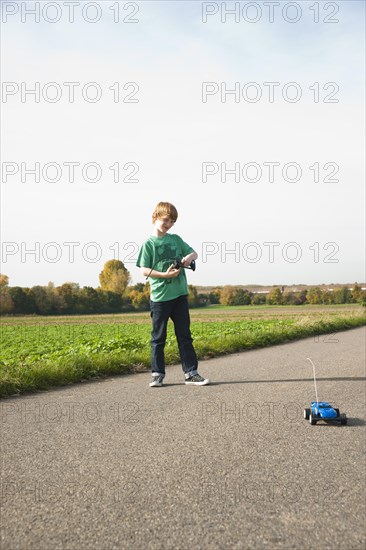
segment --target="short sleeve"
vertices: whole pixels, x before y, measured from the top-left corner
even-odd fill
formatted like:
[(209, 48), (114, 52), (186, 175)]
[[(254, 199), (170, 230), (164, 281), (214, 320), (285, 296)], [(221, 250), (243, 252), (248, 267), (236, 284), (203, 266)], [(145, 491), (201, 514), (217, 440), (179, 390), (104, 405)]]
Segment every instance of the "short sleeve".
[(141, 246), (136, 263), (136, 267), (141, 267), (152, 268), (153, 262), (153, 254), (150, 246), (148, 241), (147, 241)]
[(181, 237), (177, 236), (180, 242), (182, 248), (183, 256), (186, 256), (191, 253), (194, 252), (193, 248), (190, 246), (185, 242), (183, 240)]

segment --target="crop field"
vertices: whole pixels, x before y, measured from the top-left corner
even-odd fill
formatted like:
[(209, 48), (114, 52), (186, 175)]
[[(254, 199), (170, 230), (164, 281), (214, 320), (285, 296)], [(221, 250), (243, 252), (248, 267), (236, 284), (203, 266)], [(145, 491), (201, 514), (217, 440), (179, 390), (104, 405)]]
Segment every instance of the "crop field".
[[(151, 324), (149, 312), (112, 315), (96, 315), (52, 317), (29, 316), (25, 317), (1, 317), (0, 322), (1, 345), (0, 360), (0, 395), (4, 396), (31, 390), (39, 390), (102, 376), (136, 372), (150, 368), (150, 340)], [(318, 339), (320, 335), (356, 327), (366, 324), (365, 309), (356, 304), (335, 306), (242, 306), (232, 307), (214, 306), (191, 310), (191, 327), (196, 351), (199, 359), (271, 345), (311, 336)], [(180, 361), (172, 323), (169, 324), (165, 355), (167, 364), (173, 364)]]

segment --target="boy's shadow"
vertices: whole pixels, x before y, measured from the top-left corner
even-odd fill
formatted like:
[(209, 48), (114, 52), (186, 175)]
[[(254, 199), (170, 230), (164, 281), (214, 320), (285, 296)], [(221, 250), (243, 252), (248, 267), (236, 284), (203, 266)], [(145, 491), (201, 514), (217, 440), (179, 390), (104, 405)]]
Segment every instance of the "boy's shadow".
[[(289, 379), (276, 379), (254, 380), (252, 379), (242, 380), (220, 381), (222, 382), (213, 381), (209, 384), (213, 386), (215, 385), (232, 384), (244, 384), (261, 383), (259, 384), (268, 383), (277, 383), (300, 382), (304, 382), (308, 383), (311, 382), (311, 379), (307, 378), (298, 379), (293, 378)], [(317, 378), (317, 381), (361, 381), (366, 382), (366, 377), (351, 377), (335, 377), (321, 378)]]
[[(273, 383), (304, 382), (309, 383), (309, 378), (305, 378), (299, 379), (292, 378), (290, 379), (274, 379), (256, 380), (252, 379), (242, 380), (211, 381), (207, 387), (223, 385), (244, 384), (260, 384)], [(366, 377), (346, 377), (341, 377), (316, 378), (319, 381), (359, 381), (366, 382)], [(183, 382), (164, 382), (164, 386), (181, 386)]]

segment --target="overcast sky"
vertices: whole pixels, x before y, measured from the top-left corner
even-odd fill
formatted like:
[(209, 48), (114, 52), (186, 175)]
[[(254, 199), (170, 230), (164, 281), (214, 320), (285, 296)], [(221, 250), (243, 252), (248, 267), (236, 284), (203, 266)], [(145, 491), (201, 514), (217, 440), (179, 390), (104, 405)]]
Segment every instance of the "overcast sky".
[[(152, 233), (151, 214), (158, 201), (171, 201), (177, 208), (180, 216), (172, 232), (178, 234), (199, 253), (196, 272), (188, 274), (189, 283), (197, 285), (331, 283), (365, 282), (364, 104), (364, 2), (202, 2), (196, 1), (80, 2), (2, 2), (2, 271), (9, 276), (11, 286), (45, 285), (51, 280), (57, 285), (70, 281), (97, 288), (105, 261), (119, 257), (130, 271), (134, 283), (145, 281), (135, 263), (140, 245)], [(224, 11), (236, 8), (232, 15)]]

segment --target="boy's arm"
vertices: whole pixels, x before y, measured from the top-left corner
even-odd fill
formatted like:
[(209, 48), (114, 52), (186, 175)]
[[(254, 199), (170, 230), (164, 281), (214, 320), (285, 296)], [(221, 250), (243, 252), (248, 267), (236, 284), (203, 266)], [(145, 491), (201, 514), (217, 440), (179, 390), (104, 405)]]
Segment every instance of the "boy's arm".
[(194, 251), (192, 252), (183, 258), (182, 257), (182, 262), (187, 268), (191, 263), (192, 261), (197, 259), (198, 258), (198, 254)]
[[(153, 269), (155, 264), (153, 264), (153, 255), (149, 243), (144, 243), (140, 250), (137, 260), (136, 265), (141, 268), (143, 275), (147, 280), (150, 276), (151, 278), (164, 279), (168, 279), (179, 276), (180, 270), (174, 269), (172, 264), (166, 272), (161, 272)], [(145, 264), (153, 266), (151, 267), (144, 267), (147, 265)]]
[(183, 252), (183, 254), (185, 254), (181, 260), (181, 261), (185, 267), (191, 266), (190, 265), (192, 261), (197, 259), (198, 255), (189, 244), (186, 243), (180, 236), (176, 235), (176, 236), (180, 242)]
[(149, 278), (166, 279), (173, 278), (178, 276), (180, 272), (181, 268), (177, 269), (173, 269), (173, 263), (168, 269), (166, 272), (162, 272), (145, 267), (141, 267), (142, 272), (143, 274), (146, 278), (151, 277)]

